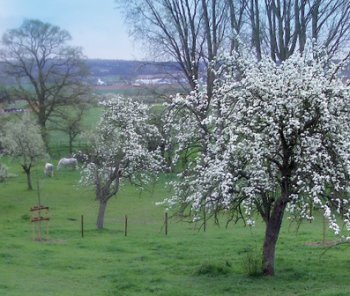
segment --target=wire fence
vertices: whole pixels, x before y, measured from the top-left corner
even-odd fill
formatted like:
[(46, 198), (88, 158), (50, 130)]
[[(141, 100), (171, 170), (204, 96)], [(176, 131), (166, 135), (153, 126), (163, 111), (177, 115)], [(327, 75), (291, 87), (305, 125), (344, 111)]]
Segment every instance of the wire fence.
[(56, 159), (68, 156), (72, 156), (72, 154), (79, 152), (86, 152), (88, 149), (88, 144), (86, 143), (80, 142), (76, 143), (72, 146), (72, 150), (71, 148), (68, 144), (61, 142), (57, 143), (49, 146), (49, 153), (51, 157)]

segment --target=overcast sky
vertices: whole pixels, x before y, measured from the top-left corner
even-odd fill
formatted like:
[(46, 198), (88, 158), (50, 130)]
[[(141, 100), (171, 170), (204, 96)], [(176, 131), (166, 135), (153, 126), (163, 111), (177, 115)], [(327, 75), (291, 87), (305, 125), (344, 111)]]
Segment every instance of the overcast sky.
[(82, 46), (85, 55), (90, 58), (111, 59), (124, 59), (131, 60), (144, 58), (137, 49), (137, 45), (128, 36), (127, 29), (120, 14), (115, 7), (114, 0), (0, 0), (0, 33), (1, 37), (6, 30), (16, 28), (20, 26), (25, 18), (30, 19), (37, 19), (57, 25), (66, 30), (72, 35), (72, 45)]

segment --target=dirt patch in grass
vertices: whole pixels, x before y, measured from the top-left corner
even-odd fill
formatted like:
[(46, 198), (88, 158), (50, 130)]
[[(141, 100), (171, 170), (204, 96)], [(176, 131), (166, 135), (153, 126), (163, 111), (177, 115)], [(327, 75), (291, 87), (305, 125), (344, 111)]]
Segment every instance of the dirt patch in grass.
[(62, 245), (67, 243), (67, 241), (65, 240), (58, 239), (52, 240), (48, 239), (50, 240), (43, 239), (39, 240), (35, 239), (36, 242), (45, 244), (54, 245)]
[(327, 241), (313, 242), (306, 242), (305, 244), (306, 246), (317, 247), (331, 247), (336, 245), (341, 241), (335, 240), (325, 240)]

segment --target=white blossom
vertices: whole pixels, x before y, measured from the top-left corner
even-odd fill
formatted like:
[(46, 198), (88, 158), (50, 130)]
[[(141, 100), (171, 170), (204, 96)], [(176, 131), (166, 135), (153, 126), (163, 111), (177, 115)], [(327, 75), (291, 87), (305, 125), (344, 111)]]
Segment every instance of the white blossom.
[(5, 153), (9, 155), (13, 158), (19, 161), (21, 166), (27, 175), (28, 189), (32, 189), (31, 178), (31, 167), (36, 164), (37, 161), (46, 157), (46, 152), (45, 145), (42, 138), (39, 126), (32, 121), (29, 114), (25, 113), (20, 120), (13, 122), (12, 121), (7, 123), (4, 128), (4, 135), (1, 140)]
[(85, 164), (83, 168), (80, 183), (84, 185), (93, 185), (96, 193), (96, 199), (106, 204), (109, 199), (119, 191), (120, 180), (128, 180), (141, 186), (151, 180), (150, 176), (160, 171), (162, 164), (159, 149), (151, 150), (149, 146), (150, 142), (156, 138), (160, 138), (157, 128), (149, 122), (148, 107), (144, 104), (139, 103), (122, 97), (113, 97), (103, 102), (105, 110), (99, 123), (95, 130), (89, 135), (90, 151), (86, 158)]
[[(245, 54), (241, 55), (235, 54), (221, 61), (222, 67), (216, 74), (218, 78), (210, 104), (203, 93), (195, 92), (186, 97), (176, 96), (169, 107), (174, 118), (169, 124), (176, 133), (179, 157), (185, 153), (186, 149), (193, 152), (187, 167), (179, 176), (179, 181), (172, 182), (174, 194), (163, 202), (170, 207), (180, 206), (181, 210), (189, 206), (192, 214), (199, 215), (204, 209), (210, 213), (222, 211), (232, 214), (244, 216), (251, 225), (256, 210), (267, 222), (277, 202), (281, 202), (292, 215), (311, 220), (313, 219), (312, 209), (316, 207), (323, 210), (324, 216), (328, 219), (330, 228), (336, 233), (340, 232), (334, 212), (344, 213), (343, 207), (348, 205), (347, 194), (349, 186), (350, 152), (350, 89), (334, 73), (336, 65), (327, 64), (327, 58), (319, 55), (316, 59), (313, 50), (307, 49), (303, 55), (295, 54), (279, 65), (268, 58), (257, 61)], [(349, 227), (349, 218), (345, 224)]]

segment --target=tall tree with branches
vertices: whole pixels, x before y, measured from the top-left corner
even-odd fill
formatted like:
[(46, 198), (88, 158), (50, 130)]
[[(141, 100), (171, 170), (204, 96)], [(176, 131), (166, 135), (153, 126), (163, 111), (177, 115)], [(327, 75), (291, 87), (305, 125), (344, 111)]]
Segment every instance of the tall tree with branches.
[(188, 82), (186, 92), (196, 90), (199, 83), (205, 85), (207, 89), (208, 100), (211, 96), (214, 78), (213, 65), (211, 64), (216, 56), (223, 48), (224, 41), (227, 36), (225, 33), (228, 27), (228, 4), (220, 0), (212, 0), (208, 1), (198, 0), (133, 0), (131, 1), (115, 0), (119, 7), (125, 15), (127, 23), (130, 25), (130, 31), (137, 39), (141, 39), (149, 44), (155, 49), (156, 55), (160, 56), (164, 59), (172, 59), (178, 62), (179, 71), (180, 70)]
[(37, 117), (37, 121), (41, 128), (44, 141), (47, 143), (46, 126), (48, 121), (55, 112), (58, 107), (70, 105), (74, 104), (81, 100), (87, 94), (87, 89), (83, 82), (83, 78), (88, 74), (82, 60), (82, 53), (80, 48), (69, 46), (66, 44), (71, 38), (70, 34), (66, 31), (56, 26), (37, 20), (25, 20), (19, 28), (10, 30), (5, 33), (2, 38), (2, 47), (0, 55), (5, 65), (5, 72), (16, 79), (16, 85), (15, 90), (16, 96), (25, 100), (33, 112)]
[(349, 58), (350, 24), (350, 2), (346, 0), (321, 1), (317, 0), (212, 0), (207, 1), (201, 0), (148, 0), (144, 1), (138, 0), (127, 1), (123, 0), (116, 0), (125, 15), (131, 31), (137, 39), (145, 41), (154, 48), (157, 55), (176, 60), (179, 64), (179, 68), (187, 79), (191, 90), (195, 89), (198, 78), (205, 78), (208, 98), (211, 97), (214, 75), (212, 68), (208, 66), (218, 54), (229, 49), (237, 49), (240, 42), (250, 45), (259, 59), (265, 54), (269, 54), (276, 63), (285, 60), (296, 51), (303, 52), (308, 39), (326, 48), (328, 56), (340, 58)]
[(350, 149), (349, 143), (350, 131), (350, 111), (349, 107), (350, 89), (334, 73), (337, 67), (328, 65), (328, 58), (310, 50), (301, 55), (297, 52), (279, 65), (270, 58), (263, 58), (258, 62), (250, 56), (243, 53), (222, 61), (222, 70), (216, 74), (221, 78), (216, 81), (210, 112), (204, 119), (198, 116), (203, 110), (201, 93), (194, 93), (186, 97), (177, 96), (169, 107), (173, 120), (168, 124), (175, 132), (179, 158), (188, 150), (192, 151), (192, 157), (177, 181), (173, 180), (174, 195), (165, 201), (168, 206), (176, 208), (181, 216), (188, 216), (195, 221), (227, 213), (229, 219), (242, 218), (250, 225), (254, 224), (256, 214), (260, 215), (266, 226), (262, 251), (262, 274), (267, 275), (275, 275), (275, 251), (284, 216), (288, 212), (294, 217), (311, 220), (315, 209), (319, 209), (328, 221), (331, 229), (339, 235), (341, 229), (336, 218), (339, 214), (343, 219), (348, 231), (350, 231), (350, 202), (348, 193), (349, 189)]
[(349, 44), (350, 38), (350, 2), (346, 0), (320, 1), (321, 0), (270, 0), (260, 1), (252, 0), (248, 2), (247, 11), (250, 21), (247, 27), (248, 31), (251, 36), (251, 44), (260, 59), (262, 52), (269, 54), (274, 61), (284, 61), (296, 51), (303, 52), (308, 39), (327, 49), (328, 57), (344, 58), (348, 58), (350, 50)]

